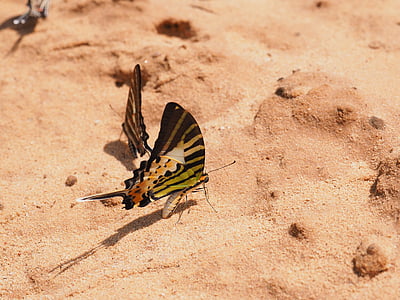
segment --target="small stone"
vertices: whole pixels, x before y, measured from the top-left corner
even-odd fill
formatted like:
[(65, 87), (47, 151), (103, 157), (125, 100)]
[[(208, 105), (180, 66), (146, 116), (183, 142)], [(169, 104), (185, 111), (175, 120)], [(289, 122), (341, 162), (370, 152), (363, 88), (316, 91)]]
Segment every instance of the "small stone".
[(286, 99), (291, 99), (295, 97), (291, 92), (290, 90), (284, 87), (278, 87), (275, 92), (276, 95)]
[(363, 277), (368, 276), (371, 278), (379, 274), (380, 273), (388, 270), (388, 260), (389, 260), (387, 256), (379, 245), (375, 243), (370, 244), (366, 247), (362, 242), (357, 249), (357, 253), (353, 259), (353, 264), (354, 270), (356, 274)]
[(72, 186), (77, 183), (77, 177), (73, 175), (69, 175), (71, 176), (68, 176), (65, 182), (65, 185), (68, 186)]
[(380, 249), (379, 246), (376, 245), (376, 244), (372, 244), (368, 246), (367, 251), (366, 249), (367, 254), (372, 255), (379, 253)]
[(278, 87), (275, 92), (276, 95), (286, 99), (291, 99), (296, 98), (300, 96), (304, 95), (308, 92), (309, 88), (305, 86), (280, 86), (282, 87)]
[(373, 116), (369, 118), (369, 124), (376, 129), (380, 130), (384, 129), (384, 127), (385, 125), (383, 120), (377, 117)]
[(274, 190), (270, 192), (270, 197), (274, 199), (278, 198), (280, 194), (281, 193), (277, 190)]
[(315, 4), (316, 7), (319, 8), (324, 8), (329, 6), (328, 2), (326, 1), (317, 1)]
[(292, 223), (289, 228), (289, 231), (288, 231), (290, 235), (300, 240), (307, 239), (308, 237), (308, 235), (307, 230), (303, 224), (299, 223)]

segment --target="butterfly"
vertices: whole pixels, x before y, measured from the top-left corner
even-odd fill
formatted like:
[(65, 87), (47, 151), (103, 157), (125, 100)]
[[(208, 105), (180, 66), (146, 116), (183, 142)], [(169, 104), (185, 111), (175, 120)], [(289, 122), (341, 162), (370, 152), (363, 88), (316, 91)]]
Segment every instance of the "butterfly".
[[(143, 207), (156, 200), (169, 196), (162, 213), (162, 217), (166, 218), (170, 217), (181, 200), (187, 193), (202, 184), (205, 184), (209, 179), (208, 175), (204, 172), (205, 158), (205, 149), (203, 137), (198, 124), (192, 115), (180, 105), (176, 103), (171, 102), (166, 105), (163, 113), (161, 121), (160, 131), (148, 161), (142, 161), (139, 168), (135, 170), (132, 178), (125, 180), (125, 189), (108, 193), (98, 194), (77, 199), (81, 202), (95, 200), (101, 200), (119, 196), (123, 198), (123, 204), (125, 204), (125, 209), (130, 209), (134, 207)], [(142, 123), (138, 122), (135, 126)]]
[[(142, 85), (141, 78), (141, 71), (140, 66), (138, 63), (134, 68), (130, 82), (130, 86), (126, 108), (125, 119), (124, 123), (122, 125), (123, 130), (128, 139), (128, 144), (131, 152), (134, 158), (138, 158), (138, 153), (142, 156), (147, 153), (151, 153), (152, 150), (147, 142), (149, 136), (146, 131), (146, 127), (144, 123), (144, 119), (141, 112), (142, 101), (141, 90)], [(168, 218), (172, 215), (180, 201), (192, 189), (180, 192), (176, 192), (170, 195), (165, 204), (162, 214), (163, 218)], [(202, 184), (200, 180), (198, 184)]]
[(149, 136), (146, 131), (146, 127), (144, 123), (144, 119), (142, 115), (141, 109), (142, 103), (141, 90), (142, 86), (141, 79), (141, 73), (140, 66), (138, 63), (134, 68), (131, 79), (130, 86), (126, 108), (125, 119), (124, 123), (122, 125), (123, 130), (125, 134), (128, 138), (128, 144), (131, 152), (135, 159), (138, 157), (138, 152), (142, 156), (147, 153), (151, 153), (152, 150), (149, 146), (147, 142)]
[(26, 4), (28, 7), (28, 11), (24, 14), (13, 20), (13, 25), (25, 24), (30, 17), (39, 18), (46, 18), (48, 15), (50, 0), (28, 0), (27, 4)]

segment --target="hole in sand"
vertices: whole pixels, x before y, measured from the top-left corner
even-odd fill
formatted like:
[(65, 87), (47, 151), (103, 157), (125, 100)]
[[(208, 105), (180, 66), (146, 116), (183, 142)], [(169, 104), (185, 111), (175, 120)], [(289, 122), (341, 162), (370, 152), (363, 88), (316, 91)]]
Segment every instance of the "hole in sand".
[(156, 29), (159, 34), (162, 34), (170, 36), (178, 37), (182, 39), (188, 39), (193, 37), (196, 36), (196, 33), (192, 27), (190, 22), (188, 21), (179, 20), (171, 19), (167, 19), (159, 23), (156, 27)]

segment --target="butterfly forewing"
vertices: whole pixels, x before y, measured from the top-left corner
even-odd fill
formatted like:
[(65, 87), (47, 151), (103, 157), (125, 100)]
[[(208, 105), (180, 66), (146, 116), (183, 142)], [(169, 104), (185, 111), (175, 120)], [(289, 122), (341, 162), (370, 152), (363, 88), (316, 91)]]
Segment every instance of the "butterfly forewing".
[(141, 75), (140, 66), (136, 65), (134, 69), (132, 74), (128, 98), (126, 107), (125, 120), (122, 125), (124, 132), (128, 138), (128, 143), (133, 156), (136, 158), (138, 153), (142, 156), (146, 153), (151, 151), (151, 149), (147, 143), (149, 136), (146, 131), (146, 129), (141, 109), (142, 100), (141, 95)]
[(205, 151), (204, 143), (200, 129), (193, 116), (179, 105), (175, 103), (168, 103), (164, 111), (162, 119), (160, 132), (152, 153), (147, 165), (148, 169), (156, 167), (152, 164), (160, 157), (167, 163), (159, 164), (159, 167), (168, 166), (159, 182), (156, 183), (152, 191), (152, 198), (159, 199), (172, 193), (186, 188), (192, 186), (198, 182), (204, 171)]

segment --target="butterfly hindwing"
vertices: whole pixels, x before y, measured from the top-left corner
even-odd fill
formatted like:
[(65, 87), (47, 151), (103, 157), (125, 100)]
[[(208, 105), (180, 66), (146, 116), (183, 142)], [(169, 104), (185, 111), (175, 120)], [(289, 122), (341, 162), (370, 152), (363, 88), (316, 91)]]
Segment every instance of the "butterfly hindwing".
[(133, 71), (131, 79), (130, 86), (126, 108), (125, 119), (124, 123), (122, 125), (124, 132), (128, 138), (128, 143), (133, 156), (136, 158), (138, 153), (142, 156), (146, 153), (151, 151), (151, 149), (147, 143), (149, 136), (146, 131), (144, 120), (141, 110), (142, 101), (141, 92), (142, 85), (141, 84), (141, 76), (140, 65), (136, 65)]

